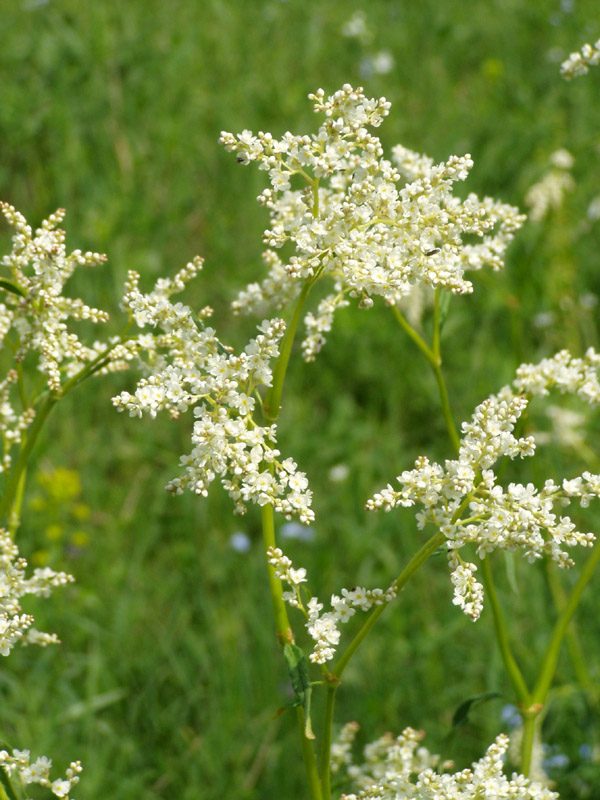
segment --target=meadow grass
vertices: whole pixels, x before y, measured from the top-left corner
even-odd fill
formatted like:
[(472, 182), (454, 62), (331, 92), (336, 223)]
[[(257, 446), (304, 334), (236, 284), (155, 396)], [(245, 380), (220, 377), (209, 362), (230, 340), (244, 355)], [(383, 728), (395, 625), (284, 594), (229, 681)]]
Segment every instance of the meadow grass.
[[(566, 86), (558, 77), (559, 62), (582, 42), (599, 38), (597, 3), (513, 0), (392, 2), (374, 0), (364, 5), (374, 41), (366, 45), (340, 35), (341, 25), (360, 5), (338, 1), (225, 0), (111, 3), (58, 0), (5, 4), (0, 93), (0, 196), (36, 221), (64, 205), (69, 243), (109, 254), (109, 264), (74, 280), (73, 293), (115, 312), (126, 268), (139, 269), (146, 287), (161, 274), (172, 274), (198, 252), (207, 258), (204, 271), (189, 289), (187, 303), (214, 306), (220, 337), (238, 346), (253, 332), (254, 320), (233, 319), (226, 308), (238, 289), (259, 276), (265, 213), (255, 202), (265, 174), (242, 169), (216, 143), (221, 128), (304, 132), (316, 126), (305, 95), (320, 86), (331, 92), (347, 81), (392, 101), (392, 112), (381, 133), (386, 147), (398, 142), (439, 159), (470, 151), (475, 163), (466, 189), (523, 206), (525, 191), (545, 172), (551, 152), (565, 146), (575, 155), (576, 190), (558, 215), (519, 232), (503, 274), (476, 275), (474, 296), (454, 299), (444, 333), (445, 368), (457, 420), (467, 419), (476, 403), (508, 381), (517, 364), (568, 346), (577, 354), (598, 342), (597, 310), (581, 304), (582, 294), (600, 295), (598, 224), (585, 214), (598, 189), (598, 74)], [(287, 695), (286, 673), (274, 641), (257, 514), (233, 518), (229, 499), (218, 489), (206, 500), (168, 497), (161, 489), (176, 474), (178, 456), (189, 449), (187, 421), (154, 424), (117, 415), (108, 398), (132, 383), (120, 374), (86, 386), (59, 406), (38, 449), (20, 534), (22, 552), (31, 560), (72, 571), (78, 581), (39, 606), (39, 625), (58, 632), (64, 644), (41, 652), (23, 648), (2, 665), (2, 737), (60, 759), (81, 758), (85, 766), (77, 798), (276, 798), (305, 796), (291, 715), (273, 716)], [(292, 361), (278, 433), (315, 488), (315, 539), (288, 542), (289, 555), (302, 561), (324, 596), (345, 584), (386, 585), (420, 544), (411, 514), (368, 515), (362, 506), (373, 491), (424, 452), (438, 458), (450, 456), (432, 376), (389, 312), (377, 307), (368, 313), (346, 308), (315, 366)], [(409, 725), (427, 728), (429, 748), (466, 764), (501, 730), (500, 708), (511, 700), (489, 627), (474, 626), (451, 605), (445, 566), (434, 559), (393, 606), (349, 670), (339, 698), (337, 721), (360, 720), (366, 741)], [(497, 567), (505, 604), (519, 621), (515, 649), (525, 666), (541, 652), (553, 615), (544, 569), (529, 570), (526, 585), (499, 557)], [(575, 758), (582, 736), (592, 746), (599, 736), (591, 702), (577, 688), (556, 699), (547, 722), (548, 741)], [(58, 511), (44, 500), (35, 472), (61, 467), (78, 471), (82, 493), (63, 501), (62, 533), (47, 537)], [(596, 687), (600, 625), (593, 585), (582, 602), (578, 630)], [(474, 709), (467, 723), (453, 730), (452, 714), (467, 697), (495, 691), (503, 696)], [(364, 76), (364, 58), (380, 49), (392, 52), (396, 67), (387, 75)], [(253, 542), (248, 554), (232, 550), (230, 536), (243, 530)], [(582, 455), (555, 449), (554, 462), (576, 468)], [(558, 684), (574, 682), (570, 661), (562, 657)], [(350, 469), (345, 482), (331, 482), (329, 470), (342, 463)], [(84, 523), (67, 510), (78, 503), (91, 511)], [(90, 542), (73, 545), (72, 537), (83, 527)], [(598, 420), (588, 446), (598, 452)], [(588, 514), (590, 530), (600, 531), (597, 515)], [(594, 797), (580, 787), (566, 797)], [(525, 465), (521, 475), (540, 479)]]

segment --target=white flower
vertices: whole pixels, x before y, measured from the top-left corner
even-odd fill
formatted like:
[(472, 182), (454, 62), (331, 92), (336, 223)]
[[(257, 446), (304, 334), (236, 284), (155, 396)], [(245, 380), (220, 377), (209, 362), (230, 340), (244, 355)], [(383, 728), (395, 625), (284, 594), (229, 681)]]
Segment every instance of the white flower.
[(29, 594), (46, 597), (51, 593), (52, 589), (73, 581), (73, 577), (63, 572), (55, 572), (49, 568), (35, 569), (31, 577), (26, 577), (25, 572), (28, 563), (19, 556), (17, 547), (6, 529), (0, 527), (0, 655), (7, 656), (17, 642), (45, 646), (59, 641), (55, 634), (42, 633), (31, 627), (34, 621), (33, 616), (21, 613), (20, 598)]
[(17, 775), (24, 785), (35, 783), (50, 789), (55, 796), (68, 800), (71, 789), (79, 780), (79, 775), (82, 771), (81, 762), (77, 761), (71, 762), (66, 771), (66, 777), (57, 779), (51, 782), (49, 776), (52, 765), (52, 761), (43, 755), (30, 765), (30, 751), (13, 749), (12, 755), (5, 750), (0, 751), (0, 767), (10, 776)]
[[(573, 562), (565, 548), (577, 545), (591, 546), (595, 539), (592, 533), (579, 532), (571, 519), (557, 513), (576, 497), (584, 507), (595, 497), (600, 497), (600, 477), (586, 472), (559, 485), (549, 478), (540, 489), (530, 483), (526, 485), (511, 483), (505, 488), (498, 484), (493, 467), (499, 459), (532, 456), (536, 450), (532, 436), (516, 438), (513, 433), (516, 424), (529, 402), (524, 394), (514, 394), (510, 387), (504, 387), (498, 394), (489, 398), (476, 408), (472, 420), (461, 427), (463, 435), (457, 459), (446, 461), (444, 465), (431, 464), (426, 457), (417, 458), (414, 469), (403, 472), (398, 478), (400, 490), (389, 485), (366, 502), (368, 508), (390, 510), (398, 505), (408, 507), (418, 503), (423, 507), (417, 514), (418, 528), (433, 523), (446, 537), (454, 590), (454, 603), (475, 620), (482, 610), (483, 592), (474, 575), (477, 566), (462, 561), (458, 552), (465, 544), (474, 543), (480, 559), (496, 549), (520, 550), (530, 562), (545, 555), (563, 567), (571, 566)], [(583, 359), (575, 359), (565, 350), (537, 365), (526, 364), (519, 367), (514, 384), (516, 390), (531, 395), (546, 395), (551, 387), (577, 394), (592, 404), (600, 404), (600, 385), (598, 381), (600, 357), (590, 348)]]
[(75, 334), (67, 329), (66, 319), (102, 322), (109, 318), (106, 312), (86, 305), (82, 300), (63, 296), (64, 285), (77, 266), (93, 266), (105, 261), (106, 257), (97, 253), (76, 251), (66, 255), (64, 232), (57, 228), (66, 213), (61, 208), (52, 215), (34, 232), (23, 216), (7, 203), (0, 203), (0, 210), (15, 230), (12, 253), (3, 257), (2, 263), (16, 291), (4, 291), (0, 329), (0, 341), (13, 326), (18, 336), (18, 348), (15, 355), (16, 362), (22, 361), (30, 351), (37, 351), (39, 359), (38, 369), (46, 376), (49, 389), (60, 393), (61, 387), (61, 369), (69, 375), (69, 369), (77, 368), (96, 357), (94, 350), (83, 345)]
[(389, 733), (364, 747), (364, 763), (353, 765), (350, 750), (357, 728), (355, 722), (343, 729), (339, 739), (332, 748), (332, 768), (336, 773), (343, 765), (357, 788), (356, 793), (343, 795), (342, 800), (429, 800), (495, 800), (503, 798), (514, 800), (558, 800), (558, 795), (543, 786), (520, 775), (514, 773), (509, 780), (503, 773), (503, 760), (510, 740), (504, 735), (498, 736), (482, 758), (467, 769), (454, 773), (437, 771), (452, 768), (452, 763), (440, 764), (439, 757), (431, 754), (420, 744), (425, 734), (407, 727), (396, 739)]
[(268, 561), (274, 568), (276, 577), (284, 581), (290, 586), (292, 591), (283, 593), (283, 599), (291, 605), (304, 611), (307, 620), (306, 627), (315, 644), (314, 650), (310, 655), (310, 660), (321, 664), (333, 658), (341, 636), (337, 623), (345, 623), (354, 615), (356, 607), (367, 612), (372, 606), (387, 603), (396, 596), (397, 591), (393, 586), (386, 590), (379, 589), (367, 590), (360, 587), (350, 590), (342, 589), (342, 596), (332, 595), (330, 603), (332, 610), (321, 614), (324, 606), (314, 596), (310, 598), (305, 609), (300, 592), (300, 584), (307, 581), (305, 568), (294, 569), (289, 558), (285, 556), (280, 548), (270, 547), (268, 553)]
[[(388, 305), (396, 304), (418, 287), (440, 288), (459, 294), (471, 292), (473, 287), (465, 277), (466, 270), (502, 267), (505, 248), (524, 219), (515, 209), (487, 198), (480, 200), (472, 193), (462, 202), (453, 193), (454, 183), (465, 180), (473, 163), (469, 155), (452, 157), (440, 164), (399, 147), (393, 150), (395, 165), (384, 157), (380, 140), (367, 129), (381, 125), (391, 106), (385, 98), (368, 99), (361, 89), (345, 85), (327, 99), (322, 89), (311, 95), (315, 112), (325, 115), (320, 128), (313, 136), (285, 134), (278, 142), (270, 133), (232, 135), (223, 131), (220, 142), (244, 164), (255, 162), (269, 174), (271, 185), (258, 199), (270, 211), (270, 226), (263, 235), (269, 249), (263, 256), (269, 272), (262, 284), (252, 283), (240, 294), (233, 307), (236, 312), (265, 314), (269, 308), (282, 309), (309, 282), (328, 278), (334, 286), (315, 311), (305, 314), (306, 334), (302, 347), (305, 359), (311, 361), (322, 347), (336, 311), (356, 298), (361, 308), (370, 308), (378, 296)], [(289, 241), (296, 249), (287, 264), (273, 251)], [(388, 69), (390, 61), (386, 56), (378, 67)], [(295, 180), (306, 185), (298, 190), (291, 186)]]
[(589, 44), (584, 44), (580, 50), (572, 53), (568, 57), (561, 65), (561, 74), (564, 78), (568, 79), (585, 74), (589, 71), (589, 67), (600, 64), (600, 39), (592, 46)]
[(171, 302), (170, 295), (179, 290), (202, 266), (202, 259), (194, 259), (171, 280), (160, 279), (148, 295), (139, 290), (139, 274), (130, 271), (123, 304), (131, 319), (136, 320), (142, 314), (144, 325), (151, 325), (156, 333), (149, 339), (140, 337), (128, 343), (131, 360), (136, 363), (144, 375), (133, 394), (125, 391), (112, 399), (116, 407), (138, 417), (145, 413), (153, 417), (165, 410), (175, 417), (193, 407), (192, 451), (179, 460), (184, 473), (169, 483), (168, 490), (175, 493), (190, 490), (205, 497), (209, 486), (217, 476), (234, 501), (236, 513), (244, 513), (249, 502), (262, 506), (269, 504), (288, 518), (296, 516), (306, 525), (314, 519), (307, 479), (290, 457), (280, 461), (280, 453), (276, 446), (276, 425), (260, 425), (252, 418), (256, 408), (254, 393), (258, 387), (269, 387), (272, 382), (271, 360), (277, 357), (285, 326), (281, 319), (265, 320), (259, 327), (259, 335), (249, 343), (241, 354), (236, 355), (217, 338), (215, 331), (203, 323), (213, 312), (208, 306), (195, 315), (186, 305)]

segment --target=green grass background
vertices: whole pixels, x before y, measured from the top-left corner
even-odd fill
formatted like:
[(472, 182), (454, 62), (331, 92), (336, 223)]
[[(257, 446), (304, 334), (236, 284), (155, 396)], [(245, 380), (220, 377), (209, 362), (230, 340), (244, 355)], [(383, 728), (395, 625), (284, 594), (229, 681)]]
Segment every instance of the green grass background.
[[(330, 93), (346, 82), (363, 85), (369, 96), (385, 95), (394, 105), (379, 133), (387, 149), (398, 142), (439, 159), (469, 151), (476, 163), (465, 189), (523, 205), (527, 188), (545, 173), (551, 152), (566, 146), (575, 156), (576, 189), (558, 213), (519, 232), (502, 274), (476, 274), (474, 295), (454, 299), (444, 333), (445, 368), (457, 421), (468, 418), (475, 404), (509, 380), (516, 366), (568, 346), (577, 354), (598, 343), (597, 309), (589, 301), (600, 293), (600, 227), (585, 212), (599, 189), (600, 73), (567, 84), (559, 78), (559, 64), (571, 50), (600, 37), (600, 17), (596, 0), (372, 0), (368, 3), (306, 0), (195, 0), (107, 2), (103, 0), (4, 0), (0, 8), (3, 33), (0, 51), (0, 195), (36, 223), (59, 206), (67, 208), (68, 245), (108, 253), (109, 264), (73, 279), (72, 292), (113, 312), (113, 330), (119, 330), (118, 300), (127, 268), (141, 271), (145, 287), (201, 253), (207, 265), (184, 299), (194, 306), (213, 305), (220, 338), (238, 347), (251, 335), (255, 321), (232, 318), (227, 307), (239, 288), (261, 276), (261, 234), (267, 218), (254, 199), (265, 185), (265, 173), (242, 168), (216, 143), (221, 129), (311, 132), (317, 124), (305, 95), (321, 86)], [(74, 572), (78, 582), (34, 606), (41, 629), (57, 630), (64, 644), (47, 650), (21, 649), (0, 665), (1, 737), (53, 757), (59, 769), (72, 757), (85, 762), (78, 798), (207, 800), (305, 797), (302, 769), (292, 716), (273, 717), (286, 695), (286, 673), (275, 643), (256, 512), (235, 519), (228, 498), (216, 487), (208, 500), (167, 497), (163, 491), (189, 441), (190, 420), (137, 421), (115, 413), (108, 399), (133, 381), (123, 374), (84, 386), (54, 411), (32, 469), (19, 543), (30, 560)], [(410, 513), (366, 515), (364, 500), (423, 453), (439, 459), (451, 456), (428, 366), (382, 306), (367, 312), (345, 309), (316, 364), (292, 363), (280, 424), (280, 443), (307, 471), (315, 493), (315, 540), (288, 543), (289, 555), (306, 568), (320, 597), (356, 584), (387, 585), (423, 540)], [(433, 558), (384, 617), (347, 672), (339, 696), (337, 723), (358, 719), (363, 742), (410, 725), (428, 730), (428, 746), (464, 767), (505, 727), (499, 710), (512, 700), (491, 635), (489, 611), (475, 626), (454, 608), (444, 560)], [(596, 745), (598, 730), (594, 696), (577, 685), (569, 658), (562, 657), (556, 684), (572, 687), (556, 693), (543, 729), (553, 753), (568, 753), (571, 764), (555, 774), (565, 797), (600, 798), (600, 766), (579, 756), (580, 744)], [(515, 650), (527, 676), (532, 676), (555, 615), (543, 566), (516, 565), (516, 576), (499, 557), (494, 562), (507, 612), (513, 618)], [(512, 474), (538, 481), (598, 468), (593, 456), (553, 447)], [(579, 618), (580, 642), (597, 688), (600, 626), (597, 580), (586, 593)], [(341, 36), (341, 26), (359, 7), (365, 10), (374, 39), (364, 44)], [(468, 723), (452, 731), (452, 714), (465, 699), (492, 690), (503, 696), (473, 709)], [(388, 75), (361, 75), (365, 56), (387, 49), (396, 63)], [(252, 539), (251, 551), (240, 555), (228, 542), (236, 530)], [(56, 477), (50, 490), (35, 475), (61, 468), (77, 472)], [(346, 482), (331, 483), (328, 471), (340, 463), (351, 470)], [(590, 416), (589, 449), (598, 453), (598, 417)], [(600, 532), (597, 509), (576, 520)]]

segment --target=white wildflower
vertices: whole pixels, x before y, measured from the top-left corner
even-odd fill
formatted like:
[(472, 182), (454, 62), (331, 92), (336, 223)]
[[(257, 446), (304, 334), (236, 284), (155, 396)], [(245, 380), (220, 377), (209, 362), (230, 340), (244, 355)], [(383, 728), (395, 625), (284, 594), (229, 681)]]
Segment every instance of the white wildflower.
[[(508, 779), (503, 772), (503, 760), (510, 741), (506, 735), (499, 735), (482, 758), (470, 767), (453, 774), (439, 770), (453, 768), (451, 763), (439, 764), (439, 757), (431, 754), (421, 744), (424, 734), (408, 728), (395, 739), (389, 733), (364, 748), (365, 762), (359, 765), (352, 764), (347, 750), (342, 742), (341, 760), (357, 789), (356, 793), (342, 795), (342, 800), (455, 800), (498, 800), (505, 797), (514, 800), (558, 800), (558, 795), (540, 784), (515, 773)], [(353, 733), (344, 731), (343, 735), (347, 739)]]
[(74, 580), (72, 576), (62, 572), (55, 572), (48, 568), (36, 568), (30, 578), (25, 576), (27, 562), (19, 556), (17, 548), (6, 529), (0, 527), (0, 654), (7, 657), (15, 643), (46, 645), (59, 642), (57, 635), (40, 632), (31, 627), (34, 621), (31, 615), (22, 613), (20, 598), (27, 594), (48, 597), (53, 588), (64, 585)]
[(530, 187), (525, 197), (525, 203), (529, 207), (531, 220), (538, 222), (548, 215), (549, 211), (554, 211), (561, 207), (566, 193), (573, 191), (575, 185), (573, 177), (568, 171), (573, 166), (573, 158), (567, 150), (558, 150), (550, 156), (551, 169), (536, 183)]
[(276, 319), (264, 321), (259, 327), (259, 335), (249, 343), (239, 356), (219, 341), (214, 330), (204, 324), (213, 311), (208, 306), (195, 315), (185, 304), (171, 302), (170, 295), (179, 290), (201, 267), (202, 260), (197, 258), (171, 280), (161, 279), (150, 293), (144, 295), (139, 288), (139, 274), (129, 273), (123, 305), (132, 320), (143, 326), (152, 326), (155, 335), (145, 340), (137, 339), (128, 344), (130, 355), (145, 376), (140, 380), (134, 393), (124, 392), (112, 399), (116, 407), (138, 417), (148, 413), (152, 418), (165, 409), (173, 418), (193, 407), (192, 451), (179, 461), (185, 473), (169, 483), (168, 490), (177, 494), (187, 489), (205, 497), (209, 486), (217, 476), (234, 501), (236, 513), (244, 513), (249, 502), (263, 506), (269, 503), (288, 518), (296, 516), (306, 525), (315, 518), (310, 506), (312, 495), (305, 475), (291, 458), (280, 460), (280, 453), (276, 446), (276, 425), (259, 425), (254, 419), (256, 404), (254, 394), (259, 387), (270, 387), (272, 382), (271, 362), (278, 354), (279, 342), (285, 330), (284, 321)]
[[(234, 134), (223, 132), (220, 141), (243, 164), (254, 162), (268, 173), (271, 185), (258, 199), (270, 211), (270, 226), (263, 236), (269, 248), (264, 258), (270, 273), (261, 284), (251, 283), (232, 305), (237, 312), (266, 314), (268, 308), (280, 309), (297, 296), (304, 285), (328, 277), (334, 286), (315, 312), (307, 312), (303, 353), (306, 360), (312, 360), (324, 343), (336, 310), (356, 298), (361, 308), (369, 308), (379, 296), (387, 305), (395, 305), (418, 287), (441, 288), (457, 294), (472, 292), (472, 283), (465, 278), (465, 271), (502, 267), (505, 248), (524, 219), (513, 207), (471, 194), (462, 201), (453, 194), (454, 183), (465, 180), (473, 163), (470, 156), (453, 156), (441, 164), (398, 147), (393, 152), (396, 166), (384, 158), (380, 140), (367, 129), (381, 125), (391, 106), (385, 98), (368, 99), (361, 89), (346, 85), (327, 99), (322, 89), (311, 95), (315, 111), (326, 117), (317, 133), (311, 136), (286, 133), (279, 141), (267, 132)], [(274, 251), (289, 241), (294, 245), (295, 253), (285, 264)], [(304, 182), (304, 189), (292, 189), (292, 181)]]
[(357, 608), (367, 611), (375, 605), (381, 605), (388, 602), (398, 593), (393, 586), (386, 590), (379, 589), (367, 590), (359, 586), (351, 590), (342, 589), (341, 596), (333, 594), (330, 601), (331, 611), (322, 612), (324, 607), (316, 597), (310, 597), (305, 607), (301, 592), (301, 584), (306, 583), (306, 572), (304, 568), (294, 569), (291, 560), (278, 548), (270, 547), (268, 553), (268, 559), (275, 572), (275, 576), (288, 584), (291, 590), (283, 593), (284, 600), (304, 613), (307, 620), (306, 627), (315, 644), (310, 660), (316, 663), (324, 663), (334, 657), (336, 648), (340, 640), (338, 624), (347, 622), (355, 613)]
[(600, 39), (593, 46), (589, 44), (584, 44), (580, 50), (572, 53), (568, 57), (561, 65), (561, 74), (564, 78), (569, 79), (585, 74), (589, 71), (589, 67), (600, 64)]
[(12, 755), (6, 750), (0, 750), (0, 767), (4, 769), (8, 776), (18, 778), (24, 785), (37, 784), (50, 789), (55, 796), (68, 800), (71, 790), (79, 781), (79, 775), (82, 771), (81, 762), (77, 761), (71, 762), (66, 771), (66, 777), (50, 781), (50, 774), (53, 762), (43, 755), (30, 764), (30, 751), (13, 749)]
[(86, 305), (82, 300), (63, 296), (64, 285), (78, 266), (93, 266), (105, 261), (106, 257), (97, 253), (74, 251), (67, 256), (64, 232), (56, 227), (64, 217), (64, 210), (60, 209), (52, 215), (34, 232), (23, 216), (7, 203), (0, 203), (0, 207), (5, 217), (15, 230), (12, 253), (3, 257), (1, 264), (9, 275), (1, 309), (2, 323), (0, 327), (0, 338), (4, 338), (12, 326), (18, 335), (18, 345), (15, 357), (17, 362), (22, 361), (31, 350), (38, 353), (40, 371), (45, 374), (50, 390), (61, 392), (61, 370), (66, 373), (69, 362), (81, 364), (92, 360), (97, 354), (81, 343), (76, 334), (69, 330), (66, 323), (68, 319), (104, 322), (109, 318), (107, 312)]
[[(414, 469), (403, 472), (398, 478), (400, 489), (394, 489), (390, 484), (367, 502), (367, 508), (390, 510), (396, 506), (410, 507), (418, 503), (422, 508), (417, 515), (418, 528), (432, 524), (445, 534), (455, 591), (454, 600), (470, 617), (477, 620), (482, 608), (482, 588), (473, 575), (477, 566), (463, 561), (457, 552), (466, 544), (473, 543), (480, 558), (497, 549), (513, 550), (520, 549), (529, 562), (546, 555), (562, 567), (571, 566), (573, 562), (566, 549), (576, 545), (591, 546), (595, 539), (593, 534), (578, 531), (570, 518), (558, 512), (576, 498), (586, 507), (592, 498), (600, 496), (600, 477), (587, 472), (559, 485), (549, 478), (540, 489), (531, 484), (510, 483), (506, 488), (498, 484), (493, 467), (499, 459), (532, 456), (535, 450), (534, 437), (516, 438), (513, 433), (516, 424), (530, 401), (522, 394), (514, 394), (510, 387), (504, 387), (498, 395), (489, 398), (477, 407), (471, 421), (462, 425), (463, 436), (457, 459), (445, 461), (444, 466), (431, 462), (425, 457), (418, 458)], [(554, 386), (561, 391), (577, 394), (592, 404), (600, 404), (600, 385), (598, 381), (599, 356), (590, 348), (583, 359), (573, 359), (566, 350), (536, 365), (521, 365), (513, 385), (518, 392), (545, 395)]]

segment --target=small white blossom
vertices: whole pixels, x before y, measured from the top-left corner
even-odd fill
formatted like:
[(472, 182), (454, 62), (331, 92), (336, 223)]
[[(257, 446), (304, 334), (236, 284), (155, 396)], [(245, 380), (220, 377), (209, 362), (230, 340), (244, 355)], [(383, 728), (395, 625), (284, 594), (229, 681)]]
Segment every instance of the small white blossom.
[(452, 763), (439, 764), (440, 759), (420, 744), (425, 734), (408, 728), (397, 738), (387, 734), (364, 748), (364, 762), (359, 765), (352, 764), (349, 749), (355, 732), (355, 727), (342, 730), (340, 745), (335, 747), (335, 769), (343, 764), (357, 789), (356, 793), (342, 795), (342, 800), (500, 800), (558, 800), (558, 795), (536, 782), (515, 773), (508, 779), (503, 772), (503, 761), (510, 741), (506, 735), (499, 735), (482, 758), (469, 768), (452, 774), (441, 770), (452, 768)]
[(600, 39), (593, 46), (589, 44), (584, 44), (580, 50), (572, 53), (568, 57), (561, 65), (561, 75), (568, 80), (587, 73), (590, 66), (594, 66), (600, 64)]
[(13, 749), (12, 755), (6, 750), (0, 750), (0, 765), (9, 777), (17, 777), (24, 785), (37, 784), (50, 789), (55, 796), (67, 800), (74, 785), (79, 782), (79, 775), (82, 771), (81, 762), (77, 761), (71, 762), (66, 771), (66, 777), (50, 781), (50, 774), (53, 762), (43, 755), (30, 764), (30, 750), (23, 750)]
[(530, 210), (529, 218), (535, 222), (539, 222), (547, 216), (550, 211), (554, 211), (561, 207), (566, 193), (573, 191), (575, 184), (573, 177), (568, 171), (573, 166), (573, 158), (567, 150), (558, 150), (550, 156), (551, 168), (542, 178), (529, 189), (525, 197), (525, 202)]
[(307, 581), (305, 568), (293, 569), (291, 560), (278, 548), (270, 547), (268, 553), (268, 559), (275, 572), (275, 576), (288, 584), (291, 590), (283, 593), (283, 599), (291, 605), (303, 611), (307, 619), (306, 627), (315, 644), (309, 660), (321, 664), (333, 658), (340, 639), (339, 623), (346, 623), (355, 613), (357, 607), (366, 612), (375, 605), (381, 605), (390, 601), (396, 596), (397, 592), (393, 586), (386, 590), (379, 589), (367, 590), (359, 586), (351, 590), (342, 589), (341, 596), (332, 595), (330, 603), (332, 610), (321, 613), (324, 607), (316, 597), (310, 597), (305, 607), (302, 598), (300, 586)]
[(5, 289), (1, 312), (0, 339), (4, 338), (12, 326), (18, 335), (18, 346), (15, 356), (17, 362), (22, 361), (30, 351), (37, 351), (39, 359), (39, 370), (45, 374), (50, 390), (61, 392), (61, 370), (68, 374), (68, 363), (81, 364), (92, 360), (97, 354), (81, 343), (76, 334), (68, 330), (66, 319), (105, 322), (108, 318), (108, 313), (87, 305), (80, 299), (63, 296), (64, 285), (78, 266), (93, 266), (105, 261), (106, 257), (97, 253), (74, 251), (67, 256), (64, 232), (56, 227), (64, 217), (65, 211), (60, 209), (52, 215), (34, 232), (23, 216), (10, 205), (2, 202), (0, 209), (15, 231), (12, 241), (13, 248), (10, 254), (3, 257), (1, 265), (7, 271), (11, 289)]
[(34, 621), (31, 615), (22, 613), (20, 598), (28, 594), (45, 597), (49, 596), (53, 588), (64, 585), (75, 580), (72, 576), (62, 572), (55, 572), (48, 568), (36, 568), (31, 577), (26, 577), (25, 572), (28, 563), (19, 556), (17, 548), (6, 529), (0, 527), (0, 655), (8, 656), (13, 646), (18, 642), (45, 646), (59, 641), (55, 634), (42, 633), (31, 627)]

